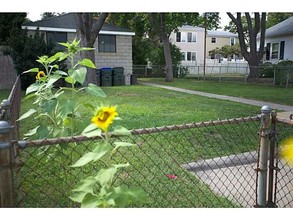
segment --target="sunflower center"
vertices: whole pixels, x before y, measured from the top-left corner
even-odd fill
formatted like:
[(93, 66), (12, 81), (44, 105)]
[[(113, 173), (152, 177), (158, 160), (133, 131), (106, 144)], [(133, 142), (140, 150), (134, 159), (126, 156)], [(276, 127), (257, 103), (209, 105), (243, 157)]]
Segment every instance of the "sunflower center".
[(102, 112), (100, 116), (98, 117), (99, 121), (105, 122), (109, 117), (110, 116), (109, 112)]

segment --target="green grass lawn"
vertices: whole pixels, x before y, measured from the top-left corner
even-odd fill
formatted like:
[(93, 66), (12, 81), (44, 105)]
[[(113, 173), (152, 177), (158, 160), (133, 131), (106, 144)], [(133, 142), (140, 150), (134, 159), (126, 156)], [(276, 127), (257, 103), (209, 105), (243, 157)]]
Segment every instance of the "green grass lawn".
[(1, 103), (3, 99), (7, 99), (9, 97), (10, 91), (11, 90), (0, 90), (0, 101)]
[[(251, 133), (255, 136), (257, 132), (258, 124), (255, 124), (251, 132), (250, 127), (230, 126), (219, 128), (207, 128), (178, 131), (149, 135), (139, 135), (128, 140), (139, 145), (136, 147), (118, 150), (113, 159), (119, 163), (130, 162), (131, 166), (120, 173), (117, 182), (137, 186), (149, 194), (149, 203), (132, 206), (146, 207), (237, 207), (238, 205), (219, 195), (215, 195), (207, 185), (203, 184), (194, 176), (179, 166), (182, 164), (196, 160), (210, 158), (253, 150), (257, 146), (255, 137), (246, 138), (247, 134)], [(86, 100), (93, 104), (98, 106), (101, 102), (116, 105), (120, 116), (124, 120), (115, 122), (116, 125), (122, 125), (130, 129), (134, 129), (205, 121), (229, 118), (250, 116), (257, 115), (260, 111), (258, 107), (187, 94), (139, 85), (132, 86), (102, 87), (107, 95), (106, 99), (98, 99), (84, 94), (78, 97), (81, 102)], [(101, 166), (93, 166), (85, 170), (69, 168), (70, 164), (77, 160), (91, 144), (85, 143), (64, 148), (56, 145), (56, 151), (51, 150), (50, 153), (41, 154), (39, 149), (33, 148), (22, 151), (22, 159), (27, 161), (22, 170), (23, 181), (22, 186), (27, 196), (23, 204), (27, 207), (60, 207), (75, 206), (68, 198), (70, 191), (79, 179), (87, 173), (91, 173)], [(21, 122), (21, 134), (25, 133), (39, 123), (48, 123), (40, 120), (25, 120)], [(22, 114), (32, 107), (32, 100), (22, 102)], [(174, 173), (180, 177), (174, 181), (165, 176), (169, 173)], [(83, 117), (90, 122), (91, 114), (83, 112)]]
[(161, 78), (141, 78), (138, 80), (172, 86), (194, 90), (223, 95), (226, 95), (251, 99), (256, 100), (264, 101), (281, 104), (289, 105), (293, 105), (293, 87), (288, 87), (287, 89), (283, 87), (264, 85), (249, 84), (230, 82), (218, 82), (197, 80), (192, 78), (188, 78), (176, 79), (172, 82), (165, 82), (165, 79)]

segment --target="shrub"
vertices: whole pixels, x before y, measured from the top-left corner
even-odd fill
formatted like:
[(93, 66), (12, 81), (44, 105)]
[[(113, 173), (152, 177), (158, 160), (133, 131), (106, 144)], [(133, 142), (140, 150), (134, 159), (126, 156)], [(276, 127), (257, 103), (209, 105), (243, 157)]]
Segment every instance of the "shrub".
[(287, 75), (291, 73), (293, 70), (293, 61), (291, 60), (283, 60), (285, 61), (280, 61), (276, 66), (276, 70), (275, 83), (279, 85), (286, 83), (287, 77)]
[(259, 72), (260, 78), (273, 78), (274, 76), (274, 64), (273, 64), (270, 62), (266, 62), (261, 65), (260, 66), (260, 70)]

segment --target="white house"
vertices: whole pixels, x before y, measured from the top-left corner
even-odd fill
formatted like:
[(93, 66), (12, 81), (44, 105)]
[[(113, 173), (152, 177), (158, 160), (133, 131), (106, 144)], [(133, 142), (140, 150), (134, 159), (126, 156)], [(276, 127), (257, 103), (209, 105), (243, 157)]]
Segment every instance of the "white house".
[(205, 30), (204, 28), (185, 25), (186, 26), (179, 27), (177, 32), (173, 31), (170, 36), (170, 42), (174, 44), (178, 47), (180, 48), (182, 55), (182, 65), (196, 65), (198, 61), (202, 61), (204, 58), (204, 34)]
[(208, 30), (206, 36), (206, 53), (204, 53), (205, 41), (205, 29), (200, 27), (192, 26), (184, 25), (186, 26), (179, 27), (177, 31), (173, 31), (170, 36), (170, 42), (174, 44), (179, 47), (182, 53), (182, 62), (181, 60), (182, 65), (189, 66), (199, 65), (202, 64), (204, 59), (215, 59), (215, 57), (211, 57), (208, 52), (218, 47), (220, 48), (226, 45), (235, 45), (238, 41), (238, 35), (227, 31), (217, 31), (219, 30), (214, 31)]
[(265, 48), (264, 61), (273, 63), (277, 62), (281, 60), (293, 60), (293, 17), (291, 17), (271, 27), (266, 30), (265, 43)]

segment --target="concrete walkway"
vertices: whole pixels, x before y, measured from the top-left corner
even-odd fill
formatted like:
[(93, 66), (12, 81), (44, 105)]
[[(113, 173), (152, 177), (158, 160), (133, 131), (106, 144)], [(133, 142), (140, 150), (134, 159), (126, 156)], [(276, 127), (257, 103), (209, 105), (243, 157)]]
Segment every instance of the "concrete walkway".
[[(182, 164), (181, 166), (189, 171), (207, 185), (217, 194), (226, 197), (244, 207), (253, 207), (256, 203), (255, 199), (256, 181), (256, 171), (255, 173), (257, 153), (255, 152), (246, 152), (236, 155), (231, 155), (223, 157), (191, 162), (187, 164)], [(145, 82), (139, 82), (139, 84), (150, 86), (157, 87), (174, 91), (214, 98), (223, 100), (227, 100), (261, 107), (267, 105), (276, 110), (281, 110), (286, 112), (278, 113), (278, 118), (282, 118), (289, 119), (290, 115), (293, 114), (293, 106), (284, 105), (260, 101), (251, 100), (243, 98), (233, 97), (224, 95), (220, 95), (168, 86)], [(277, 195), (278, 196), (277, 203), (277, 207), (293, 207), (293, 195), (289, 187), (281, 187), (284, 186), (290, 186), (289, 182), (293, 179), (292, 169), (285, 165), (280, 171), (280, 176), (285, 176), (287, 177), (280, 180)], [(279, 198), (286, 198), (286, 201), (282, 199)], [(286, 164), (284, 162), (280, 164)]]
[(138, 83), (144, 85), (148, 86), (157, 87), (174, 91), (180, 92), (197, 95), (204, 96), (210, 98), (233, 101), (256, 106), (263, 107), (261, 106), (267, 105), (271, 107), (272, 109), (277, 110), (281, 110), (287, 112), (293, 113), (293, 106), (284, 105), (267, 102), (261, 101), (252, 100), (248, 99), (235, 97), (215, 94), (192, 90), (180, 88), (169, 86), (161, 85), (153, 83), (139, 81)]

